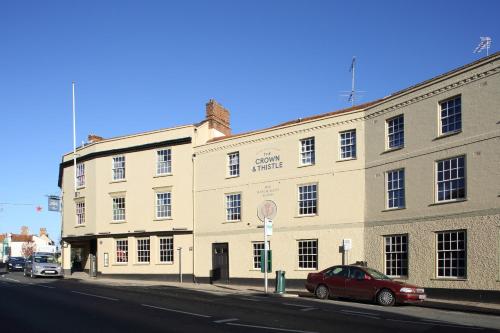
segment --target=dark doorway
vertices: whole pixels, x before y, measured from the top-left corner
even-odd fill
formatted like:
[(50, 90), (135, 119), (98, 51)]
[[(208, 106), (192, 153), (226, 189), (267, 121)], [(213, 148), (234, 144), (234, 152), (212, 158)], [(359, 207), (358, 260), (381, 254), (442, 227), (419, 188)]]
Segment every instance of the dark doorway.
[(212, 243), (212, 255), (213, 253), (212, 262), (212, 269), (211, 280), (212, 282), (216, 281), (223, 282), (229, 282), (229, 266), (228, 243)]

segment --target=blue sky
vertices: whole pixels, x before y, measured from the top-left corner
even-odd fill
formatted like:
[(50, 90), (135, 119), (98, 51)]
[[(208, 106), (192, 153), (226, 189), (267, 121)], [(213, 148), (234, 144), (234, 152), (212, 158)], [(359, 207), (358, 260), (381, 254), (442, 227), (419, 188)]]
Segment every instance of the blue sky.
[[(472, 54), (480, 36), (492, 36), (492, 52), (496, 51), (500, 28), (498, 21), (500, 1), (281, 1), (271, 0), (237, 1), (2, 1), (0, 7), (0, 196), (0, 206), (0, 232), (16, 232), (25, 224), (34, 232), (44, 226), (56, 240), (60, 233), (60, 215), (47, 211), (46, 195), (60, 192), (57, 186), (58, 167), (62, 154), (72, 150), (71, 81), (77, 81), (77, 141), (82, 142), (91, 133), (109, 137), (198, 122), (204, 118), (204, 104), (213, 97), (230, 110), (233, 133), (266, 127), (284, 121), (343, 108), (350, 105), (340, 93), (351, 88), (349, 66), (353, 55), (357, 57), (357, 88), (366, 91), (360, 102), (374, 100), (477, 59), (486, 53)], [(40, 214), (35, 209), (37, 205), (44, 207)]]

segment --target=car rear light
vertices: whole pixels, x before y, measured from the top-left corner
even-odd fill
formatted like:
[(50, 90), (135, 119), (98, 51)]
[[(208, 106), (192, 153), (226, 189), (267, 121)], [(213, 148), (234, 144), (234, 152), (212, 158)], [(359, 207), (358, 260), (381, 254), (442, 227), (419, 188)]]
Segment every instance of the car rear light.
[(416, 289), (417, 294), (418, 293), (423, 293), (421, 294), (425, 293), (425, 290), (423, 288), (420, 288)]

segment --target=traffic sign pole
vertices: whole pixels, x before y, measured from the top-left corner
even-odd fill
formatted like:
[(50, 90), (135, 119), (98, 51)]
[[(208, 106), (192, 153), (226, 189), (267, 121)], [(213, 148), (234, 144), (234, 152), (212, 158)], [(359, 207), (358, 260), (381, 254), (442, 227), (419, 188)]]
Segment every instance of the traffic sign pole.
[(267, 229), (268, 219), (266, 216), (264, 223), (264, 264), (264, 277), (265, 283), (264, 287), (266, 296), (268, 293), (268, 249), (269, 251), (268, 244), (268, 238)]

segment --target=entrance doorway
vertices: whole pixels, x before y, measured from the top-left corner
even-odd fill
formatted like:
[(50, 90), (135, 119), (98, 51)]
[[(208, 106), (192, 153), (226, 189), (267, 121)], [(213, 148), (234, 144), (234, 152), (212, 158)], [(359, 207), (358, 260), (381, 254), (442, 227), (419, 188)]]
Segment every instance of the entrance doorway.
[(212, 268), (211, 281), (229, 282), (229, 266), (228, 243), (212, 243), (212, 251), (213, 255), (212, 260)]

